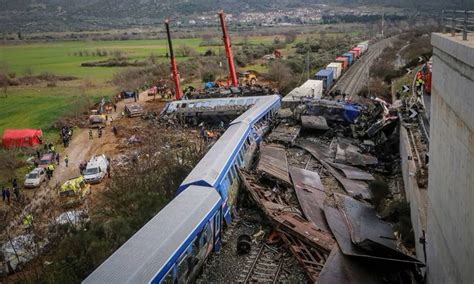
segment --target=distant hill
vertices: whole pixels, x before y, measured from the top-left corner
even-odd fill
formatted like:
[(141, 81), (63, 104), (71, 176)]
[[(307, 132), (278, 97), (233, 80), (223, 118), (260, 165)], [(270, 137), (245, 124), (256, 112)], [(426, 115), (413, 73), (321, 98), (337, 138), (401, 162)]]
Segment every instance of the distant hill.
[(0, 0), (0, 25), (3, 31), (15, 32), (20, 30), (25, 31), (53, 31), (72, 30), (77, 31), (86, 30), (120, 28), (134, 26), (147, 26), (159, 24), (165, 17), (176, 18), (199, 13), (214, 11), (224, 8), (228, 13), (238, 13), (244, 11), (262, 11), (276, 9), (286, 9), (324, 3), (343, 5), (382, 5), (406, 8), (422, 12), (427, 9), (461, 8), (469, 2), (470, 8), (474, 8), (473, 0), (431, 0), (427, 1), (405, 0), (237, 0), (137, 0), (133, 1), (127, 0)]

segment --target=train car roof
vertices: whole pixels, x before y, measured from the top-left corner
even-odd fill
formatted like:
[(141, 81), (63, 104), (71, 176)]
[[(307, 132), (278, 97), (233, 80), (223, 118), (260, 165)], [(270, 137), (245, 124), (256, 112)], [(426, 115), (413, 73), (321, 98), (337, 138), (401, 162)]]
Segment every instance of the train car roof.
[(267, 113), (268, 110), (272, 108), (277, 104), (281, 103), (281, 97), (278, 95), (272, 95), (268, 96), (262, 96), (260, 100), (256, 102), (256, 104), (251, 108), (237, 118), (231, 122), (231, 125), (239, 123), (243, 123), (247, 124), (252, 125)]
[(224, 177), (224, 173), (223, 169), (232, 161), (237, 154), (240, 147), (244, 142), (250, 131), (250, 127), (245, 124), (237, 124), (230, 126), (211, 148), (208, 152), (199, 162), (190, 173), (179, 187), (177, 192), (178, 194), (189, 186), (194, 184), (197, 185), (215, 187), (220, 181)]
[(158, 276), (162, 277), (171, 267), (170, 260), (174, 262), (173, 256), (177, 258), (185, 248), (181, 245), (186, 241), (193, 239), (198, 232), (198, 228), (204, 225), (206, 219), (220, 204), (220, 196), (214, 189), (206, 187), (192, 186), (192, 188), (177, 196), (164, 208), (147, 223), (85, 279), (82, 283), (148, 283)]

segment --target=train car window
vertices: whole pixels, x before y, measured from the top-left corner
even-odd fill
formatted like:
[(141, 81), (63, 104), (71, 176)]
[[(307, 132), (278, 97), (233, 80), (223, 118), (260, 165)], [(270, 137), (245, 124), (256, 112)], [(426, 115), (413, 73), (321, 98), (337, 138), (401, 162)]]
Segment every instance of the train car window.
[(184, 281), (189, 269), (188, 263), (187, 258), (188, 260), (188, 256), (187, 252), (184, 252), (178, 260), (177, 271), (177, 277), (180, 283), (184, 282), (186, 281)]
[(166, 274), (161, 283), (164, 284), (173, 284), (174, 282), (173, 270), (174, 266), (172, 267), (171, 267), (169, 271)]

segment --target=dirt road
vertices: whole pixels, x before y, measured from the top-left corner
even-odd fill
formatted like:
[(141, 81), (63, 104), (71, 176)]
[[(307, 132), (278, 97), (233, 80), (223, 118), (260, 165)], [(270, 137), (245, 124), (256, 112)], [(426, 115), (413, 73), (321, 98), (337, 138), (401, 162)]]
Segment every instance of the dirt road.
[[(108, 156), (113, 156), (116, 152), (117, 138), (113, 135), (109, 120), (103, 132), (102, 137), (98, 139), (98, 129), (93, 129), (93, 139), (89, 139), (89, 129), (76, 129), (69, 145), (60, 155), (60, 165), (56, 166), (52, 179), (34, 191), (31, 195), (31, 201), (14, 217), (9, 221), (8, 231), (12, 236), (21, 231), (21, 224), (24, 217), (29, 213), (33, 213), (36, 219), (47, 219), (51, 220), (61, 213), (62, 209), (58, 206), (58, 195), (55, 189), (69, 179), (79, 176), (79, 166), (82, 161), (87, 161), (94, 155), (104, 154)], [(117, 120), (121, 118), (121, 113), (125, 105), (125, 101), (120, 101), (117, 105), (117, 112), (109, 114), (109, 119)], [(142, 104), (151, 99), (144, 92), (139, 95), (141, 99), (138, 103)], [(67, 154), (69, 161), (68, 167), (65, 166), (64, 158)], [(94, 185), (91, 190), (100, 188), (102, 185)]]

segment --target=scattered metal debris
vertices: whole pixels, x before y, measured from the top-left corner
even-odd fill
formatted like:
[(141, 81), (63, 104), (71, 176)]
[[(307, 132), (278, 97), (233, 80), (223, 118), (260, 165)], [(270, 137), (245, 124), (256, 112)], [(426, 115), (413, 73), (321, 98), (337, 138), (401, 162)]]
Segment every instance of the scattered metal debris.
[(305, 129), (322, 130), (327, 130), (330, 128), (329, 127), (326, 120), (323, 116), (314, 116), (302, 115), (301, 118), (302, 127)]
[(318, 283), (323, 284), (343, 283), (356, 284), (374, 284), (383, 283), (384, 279), (379, 270), (373, 268), (373, 266), (367, 265), (365, 263), (361, 263), (360, 259), (355, 259), (343, 254), (338, 246), (335, 246), (326, 261), (324, 267), (319, 275)]
[(286, 156), (286, 152), (284, 148), (275, 144), (270, 145), (266, 145), (261, 148), (261, 154), (259, 162), (257, 167), (257, 171), (263, 172), (279, 180), (286, 182), (287, 184), (291, 184), (291, 183), (288, 171), (288, 165)]
[(370, 181), (375, 180), (374, 176), (371, 174), (367, 172), (361, 170), (355, 167), (347, 165), (336, 163), (327, 162), (330, 164), (330, 165), (337, 169), (342, 171), (346, 177), (346, 178), (356, 180), (361, 180)]
[(316, 144), (304, 140), (299, 142), (295, 145), (307, 151), (311, 154), (339, 181), (344, 188), (345, 191), (353, 197), (363, 199), (371, 199), (370, 193), (368, 189), (368, 184), (362, 181), (348, 179), (343, 176), (334, 168), (327, 162), (326, 162)]
[(298, 200), (306, 218), (319, 228), (327, 232), (330, 232), (329, 227), (326, 222), (322, 208), (326, 195), (322, 184), (319, 175), (315, 172), (292, 167), (290, 169), (290, 173)]
[(268, 141), (273, 142), (278, 142), (286, 144), (292, 144), (299, 135), (302, 126), (296, 125), (293, 126), (286, 123), (281, 123), (269, 134), (268, 139)]
[(362, 257), (400, 263), (422, 266), (423, 264), (418, 260), (399, 251), (394, 244), (394, 236), (393, 231), (389, 225), (383, 221), (377, 218), (375, 211), (370, 207), (358, 201), (346, 196), (336, 194), (336, 202), (338, 209), (330, 206), (324, 206), (325, 216), (331, 230), (334, 235), (341, 250), (345, 255)]

